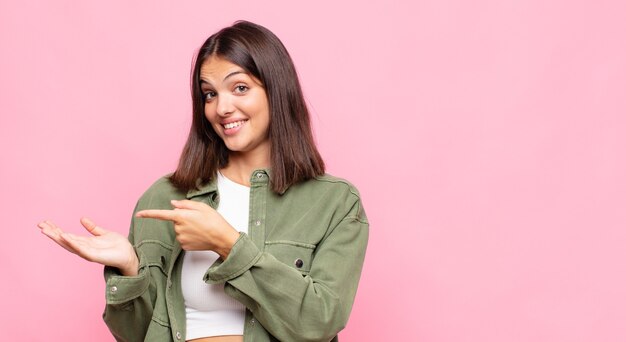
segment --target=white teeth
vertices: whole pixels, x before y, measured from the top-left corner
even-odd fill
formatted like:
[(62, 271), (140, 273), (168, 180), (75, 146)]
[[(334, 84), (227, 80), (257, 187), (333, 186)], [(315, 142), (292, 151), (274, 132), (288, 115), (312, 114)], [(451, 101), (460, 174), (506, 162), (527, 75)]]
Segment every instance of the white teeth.
[(241, 125), (244, 123), (244, 120), (240, 121), (230, 123), (223, 125), (225, 129), (229, 129), (240, 126)]

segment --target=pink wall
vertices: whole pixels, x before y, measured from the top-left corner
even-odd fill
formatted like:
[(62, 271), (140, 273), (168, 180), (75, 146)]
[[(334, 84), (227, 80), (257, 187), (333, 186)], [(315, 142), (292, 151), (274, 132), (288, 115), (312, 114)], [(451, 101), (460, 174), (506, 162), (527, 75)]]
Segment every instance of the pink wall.
[(136, 198), (157, 178), (173, 169), (190, 123), (189, 72), (193, 52), (209, 34), (239, 18), (260, 22), (281, 36), (296, 62), (313, 114), (317, 137), (331, 173), (348, 178), (360, 188), (371, 223), (371, 238), (362, 281), (350, 323), (341, 336), (343, 341), (512, 341), (626, 341), (626, 296), (626, 118), (626, 8), (622, 1), (473, 1), (445, 0), (392, 2), (376, 1), (286, 1), (269, 5), (206, 1), (104, 1), (0, 1), (0, 182), (4, 240), (0, 249), (4, 274), (0, 283), (0, 333), (26, 341), (112, 341), (100, 317), (104, 302), (101, 269), (64, 252), (41, 234), (34, 224), (48, 217), (74, 233), (81, 231), (77, 218), (86, 214), (105, 227), (125, 233)]

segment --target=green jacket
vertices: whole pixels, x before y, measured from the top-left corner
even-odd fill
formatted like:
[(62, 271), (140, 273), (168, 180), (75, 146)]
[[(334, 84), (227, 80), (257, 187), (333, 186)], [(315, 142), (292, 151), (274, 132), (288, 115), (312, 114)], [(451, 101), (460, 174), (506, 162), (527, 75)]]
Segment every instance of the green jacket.
[[(204, 281), (211, 284), (224, 283), (225, 292), (246, 306), (246, 316), (244, 330), (244, 341), (337, 341), (337, 334), (347, 323), (357, 289), (368, 240), (368, 222), (357, 190), (347, 181), (327, 175), (293, 185), (281, 195), (271, 191), (269, 187), (269, 170), (256, 170), (251, 177), (249, 225), (248, 233), (241, 233), (226, 260), (219, 259), (205, 272)], [(138, 275), (130, 277), (120, 275), (116, 268), (105, 267), (106, 291), (106, 305), (103, 318), (117, 341), (185, 341), (186, 323), (184, 301), (180, 285), (183, 251), (176, 240), (172, 222), (133, 217), (128, 238), (134, 246), (140, 262)], [(190, 199), (203, 202), (215, 208), (220, 200), (215, 181), (187, 193), (180, 192), (164, 177), (151, 186), (138, 201), (135, 211), (146, 209), (171, 209), (170, 199)]]

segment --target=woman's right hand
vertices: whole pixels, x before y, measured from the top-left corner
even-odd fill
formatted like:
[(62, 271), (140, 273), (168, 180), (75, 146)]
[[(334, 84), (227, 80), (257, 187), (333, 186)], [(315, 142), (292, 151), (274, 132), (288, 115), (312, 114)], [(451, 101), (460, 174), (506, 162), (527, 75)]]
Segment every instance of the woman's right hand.
[(115, 232), (109, 231), (97, 226), (94, 222), (87, 218), (81, 218), (81, 223), (93, 236), (80, 236), (64, 232), (52, 222), (48, 221), (43, 221), (37, 225), (45, 235), (67, 250), (81, 257), (86, 260), (104, 265), (118, 268), (123, 275), (128, 276), (132, 276), (137, 275), (139, 262), (133, 247), (125, 236)]

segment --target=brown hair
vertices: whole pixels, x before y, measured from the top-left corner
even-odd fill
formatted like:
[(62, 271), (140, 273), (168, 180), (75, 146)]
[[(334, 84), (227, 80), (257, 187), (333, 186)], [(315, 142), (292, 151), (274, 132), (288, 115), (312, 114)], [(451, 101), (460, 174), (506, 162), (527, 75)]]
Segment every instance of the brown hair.
[(204, 61), (212, 56), (223, 58), (241, 67), (248, 73), (261, 81), (267, 94), (270, 114), (269, 135), (271, 147), (271, 189), (277, 193), (282, 193), (291, 185), (323, 174), (325, 169), (324, 163), (315, 145), (311, 128), (309, 114), (293, 62), (284, 45), (271, 31), (259, 25), (245, 21), (238, 21), (234, 25), (224, 28), (207, 39), (198, 52), (192, 73), (191, 85), (193, 109), (192, 125), (177, 168), (170, 178), (173, 184), (182, 191), (196, 189), (198, 185), (209, 182), (219, 169), (227, 165), (229, 152), (223, 141), (215, 132), (206, 118), (204, 111), (204, 100), (200, 85), (200, 69)]

